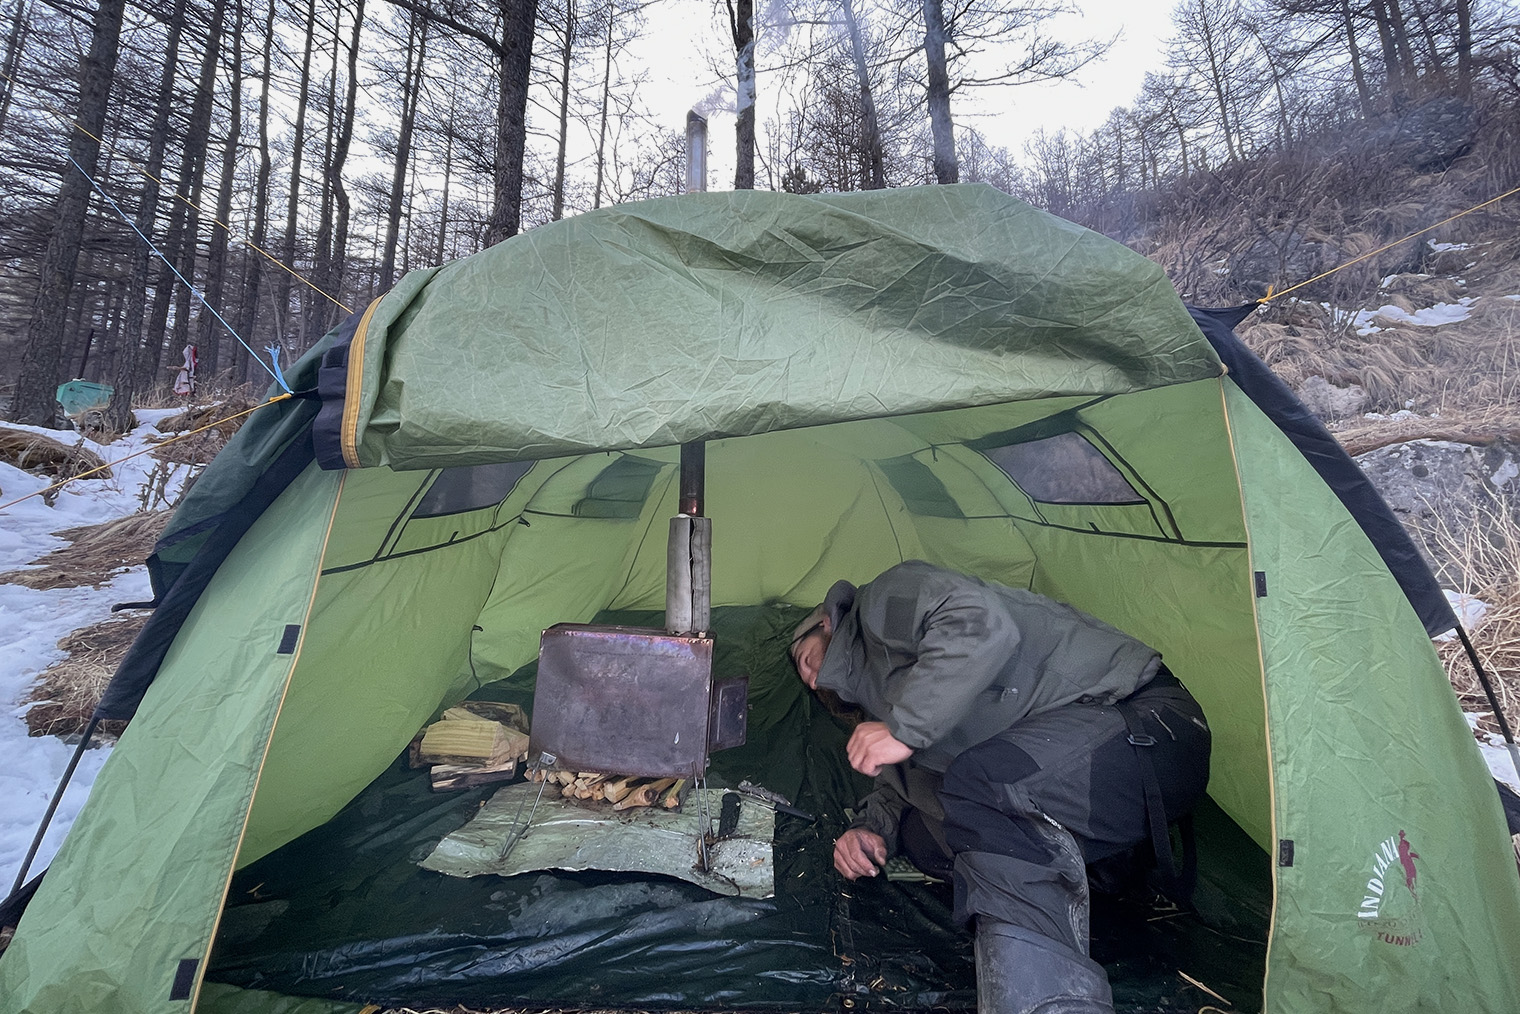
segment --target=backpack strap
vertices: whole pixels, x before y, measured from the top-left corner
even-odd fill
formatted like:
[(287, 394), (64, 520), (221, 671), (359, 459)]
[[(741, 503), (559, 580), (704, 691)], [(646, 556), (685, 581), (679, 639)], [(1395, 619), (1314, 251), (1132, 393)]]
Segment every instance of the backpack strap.
[(1177, 820), (1182, 847), (1182, 857), (1180, 867), (1173, 852), (1164, 803), (1158, 779), (1149, 750), (1156, 745), (1156, 738), (1146, 731), (1138, 711), (1129, 699), (1116, 702), (1115, 706), (1123, 718), (1128, 730), (1128, 741), (1134, 749), (1139, 767), (1145, 798), (1146, 811), (1156, 863), (1165, 888), (1179, 904), (1188, 904), (1196, 884), (1197, 856), (1191, 813)]

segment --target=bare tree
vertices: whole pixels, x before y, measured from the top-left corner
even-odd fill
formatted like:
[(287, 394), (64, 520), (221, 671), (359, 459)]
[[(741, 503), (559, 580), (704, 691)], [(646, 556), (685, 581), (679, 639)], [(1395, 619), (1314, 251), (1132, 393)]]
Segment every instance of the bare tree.
[(40, 269), (10, 416), (13, 421), (37, 425), (51, 425), (55, 414), (55, 389), (60, 382), (64, 322), (77, 269), (88, 201), (100, 150), (98, 138), (103, 128), (118, 53), (126, 0), (101, 0), (93, 18), (90, 48), (82, 64), (76, 118), (79, 128), (71, 133), (68, 165), (61, 169), (62, 183), (53, 209), (53, 225)]
[(524, 162), (527, 136), (527, 107), (538, 0), (494, 0), (489, 4), (476, 5), (465, 0), (389, 0), (433, 21), (436, 25), (480, 43), (496, 60), (497, 84), (496, 126), (492, 207), (484, 240), (488, 246), (516, 234), (521, 228)]

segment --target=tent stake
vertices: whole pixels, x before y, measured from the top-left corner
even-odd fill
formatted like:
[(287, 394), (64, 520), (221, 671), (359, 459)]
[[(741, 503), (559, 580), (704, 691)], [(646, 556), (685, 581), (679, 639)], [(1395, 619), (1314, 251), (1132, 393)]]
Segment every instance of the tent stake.
[(10, 893), (12, 895), (19, 891), (25, 882), (26, 875), (34, 858), (38, 851), (47, 829), (60, 803), (65, 790), (87, 746), (100, 719), (92, 716), (71, 759), (65, 769), (46, 810), (38, 830), (22, 863)]
[(1463, 625), (1459, 621), (1455, 628), (1478, 677), (1498, 723), (1518, 779), (1520, 779), (1520, 751), (1488, 675), (1483, 667)]

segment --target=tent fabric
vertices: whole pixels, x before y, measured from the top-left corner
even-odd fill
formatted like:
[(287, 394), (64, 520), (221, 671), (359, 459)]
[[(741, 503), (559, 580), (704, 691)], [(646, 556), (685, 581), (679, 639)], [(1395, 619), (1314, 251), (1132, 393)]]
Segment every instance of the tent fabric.
[[(676, 508), (681, 441), (706, 440), (714, 608), (813, 607), (840, 577), (860, 584), (901, 559), (923, 559), (1063, 599), (1155, 645), (1202, 704), (1216, 735), (1211, 798), (1278, 865), (1262, 1002), (1275, 1014), (1313, 1007), (1352, 1014), (1447, 1009), (1504, 1012), (1520, 989), (1505, 943), (1520, 938), (1520, 898), (1500, 807), (1419, 619), (1372, 540), (1273, 420), (1244, 395), (1156, 267), (1128, 250), (981, 187), (838, 196), (696, 195), (592, 213), (518, 237), (467, 261), (413, 274), (295, 364), (296, 388), (318, 395), (256, 412), (178, 510), (156, 556), (162, 601), (199, 565), (162, 658), (123, 677), (122, 700), (142, 702), (0, 962), (0, 1012), (78, 1009), (166, 1012), (245, 995), (204, 989), (207, 959), (236, 869), (250, 870), (310, 834), (325, 835), (438, 710), (532, 662), (545, 625), (664, 606), (667, 521)], [(221, 566), (194, 562), (219, 538), (233, 544)]]
[[(804, 197), (755, 191), (690, 195), (565, 219), (439, 269), (411, 273), (376, 307), (346, 353), (348, 377), (341, 426), (316, 433), (320, 462), (332, 466), (438, 467), (650, 447), (840, 421), (1033, 398), (1116, 393), (1215, 376), (1222, 370), (1157, 265), (1102, 237), (978, 185)], [(594, 336), (594, 345), (566, 346), (564, 335)]]
[[(831, 841), (850, 823), (847, 811), (870, 786), (841, 759), (848, 727), (830, 716), (794, 677), (784, 648), (803, 607), (774, 604), (714, 610), (715, 672), (749, 672), (753, 702), (748, 743), (713, 755), (709, 777), (713, 786), (760, 778), (816, 816), (817, 823), (777, 817), (775, 898), (764, 901), (721, 897), (663, 877), (547, 871), (519, 876), (439, 877), (416, 863), (441, 836), (469, 818), (494, 788), (439, 795), (428, 790), (426, 774), (398, 758), (334, 818), (236, 873), (209, 976), (220, 984), (330, 998), (363, 997), (392, 1006), (543, 1007), (574, 996), (581, 1005), (628, 1008), (821, 1010), (836, 1007), (843, 996), (862, 1007), (968, 1009), (975, 983), (968, 936), (952, 924), (950, 886), (863, 882), (842, 893), (832, 888)], [(1151, 895), (1140, 890), (1099, 900), (1093, 951), (1113, 969), (1120, 1003), (1156, 1012), (1194, 1012), (1194, 993), (1174, 975), (1175, 966), (1208, 955), (1210, 987), (1247, 999), (1260, 979), (1270, 898), (1267, 855), (1214, 807), (1199, 818), (1206, 856), (1198, 912), (1160, 920)], [(534, 663), (473, 695), (534, 707)], [(596, 622), (640, 627), (661, 622), (658, 612), (600, 614)]]
[(1231, 329), (1255, 309), (1255, 303), (1244, 307), (1225, 309), (1188, 308), (1190, 313), (1227, 368), (1231, 379), (1270, 419), (1290, 439), (1368, 535), (1390, 571), (1395, 575), (1429, 635), (1433, 637), (1457, 627), (1458, 619), (1424, 557), (1376, 489), (1337, 440), (1305, 406), (1287, 384), (1241, 342)]
[[(1373, 981), (1382, 1010), (1501, 1010), (1519, 994), (1520, 887), (1498, 797), (1430, 641), (1392, 574), (1361, 529), (1341, 524), (1342, 506), (1291, 445), (1266, 441), (1274, 426), (1233, 386), (1228, 392), (1247, 517), (1252, 529), (1252, 569), (1261, 576), (1255, 601), (1260, 629), (1274, 781), (1277, 901), (1268, 960), (1267, 1009), (1341, 1012), (1363, 1010)], [(1371, 637), (1347, 637), (1344, 602), (1366, 613), (1406, 619), (1381, 625)], [(1472, 981), (1488, 981), (1486, 1003), (1468, 991)], [(1366, 800), (1350, 820), (1352, 800)], [(1475, 836), (1469, 819), (1486, 830)]]

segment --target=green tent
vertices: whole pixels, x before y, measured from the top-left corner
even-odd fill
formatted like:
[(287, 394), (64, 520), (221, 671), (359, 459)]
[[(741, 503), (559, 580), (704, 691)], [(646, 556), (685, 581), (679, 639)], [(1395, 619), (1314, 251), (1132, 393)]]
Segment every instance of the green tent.
[[(705, 440), (715, 611), (771, 610), (777, 630), (841, 577), (862, 583), (901, 559), (920, 558), (1065, 600), (1155, 645), (1202, 703), (1215, 733), (1210, 799), (1251, 842), (1271, 904), (1260, 977), (1236, 1003), (1275, 1012), (1513, 1011), (1520, 992), (1520, 885), (1499, 802), (1415, 604), (1336, 490), (1242, 387), (1154, 264), (1119, 245), (984, 187), (940, 187), (848, 195), (698, 194), (594, 212), (537, 229), (455, 264), (417, 272), (329, 336), (289, 372), (298, 397), (258, 411), (177, 511), (151, 563), (158, 607), (99, 712), (134, 716), (0, 961), (0, 1008), (7, 1012), (350, 1011), (387, 996), (207, 981), (219, 927), (260, 884), (237, 879), (362, 810), (417, 730), (449, 703), (521, 679), (550, 623), (658, 613), (665, 603), (666, 520), (676, 512), (680, 444)], [(752, 685), (751, 740), (785, 752), (773, 729), (763, 686)], [(541, 954), (492, 980), (503, 1005), (520, 996)], [(428, 936), (415, 929), (387, 943), (393, 965)], [(807, 880), (821, 896), (838, 892), (823, 875)]]

